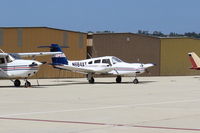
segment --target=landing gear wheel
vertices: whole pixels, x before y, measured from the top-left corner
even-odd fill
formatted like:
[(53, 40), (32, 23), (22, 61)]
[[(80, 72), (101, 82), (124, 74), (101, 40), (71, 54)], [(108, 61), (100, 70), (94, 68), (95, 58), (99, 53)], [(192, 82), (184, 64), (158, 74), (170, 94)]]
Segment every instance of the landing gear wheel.
[(28, 81), (25, 82), (25, 87), (31, 87), (31, 83)]
[(90, 77), (92, 78), (88, 80), (90, 84), (91, 83), (95, 83), (93, 82), (95, 81), (93, 77)]
[(122, 76), (117, 76), (116, 81), (116, 83), (121, 83), (122, 78), (120, 77)]
[(20, 87), (21, 83), (20, 80), (16, 79), (14, 82), (14, 86), (16, 87)]
[(139, 83), (138, 79), (134, 79), (133, 82), (134, 84), (138, 84)]

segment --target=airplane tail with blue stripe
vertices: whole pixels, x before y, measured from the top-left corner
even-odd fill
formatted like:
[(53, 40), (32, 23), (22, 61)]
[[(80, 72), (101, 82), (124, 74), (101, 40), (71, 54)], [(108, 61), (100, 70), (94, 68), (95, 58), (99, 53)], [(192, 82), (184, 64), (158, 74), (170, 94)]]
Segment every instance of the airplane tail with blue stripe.
[(63, 52), (61, 47), (57, 44), (51, 44), (50, 51), (53, 52), (62, 52), (62, 54), (57, 54), (52, 57), (52, 64), (55, 65), (60, 65), (65, 64), (63, 65), (68, 65), (68, 60), (64, 53)]
[(66, 48), (68, 47), (57, 45), (59, 44), (52, 44), (49, 46), (40, 46), (40, 48), (46, 48), (46, 47), (50, 48), (50, 52), (62, 52), (61, 54), (57, 54), (53, 56), (52, 57), (52, 65), (68, 65), (68, 60), (63, 51), (62, 50), (62, 48)]

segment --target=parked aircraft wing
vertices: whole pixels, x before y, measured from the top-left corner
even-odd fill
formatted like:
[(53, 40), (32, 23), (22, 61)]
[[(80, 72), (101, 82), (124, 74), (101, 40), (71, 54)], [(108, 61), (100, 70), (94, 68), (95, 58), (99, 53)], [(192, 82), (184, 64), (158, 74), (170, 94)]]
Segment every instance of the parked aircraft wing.
[(94, 73), (95, 71), (91, 69), (83, 68), (79, 67), (75, 67), (67, 65), (53, 65), (55, 68), (62, 69), (75, 72), (88, 73)]
[(8, 53), (11, 55), (15, 57), (19, 57), (17, 58), (21, 57), (19, 58), (27, 57), (31, 57), (40, 56), (51, 55), (62, 54), (62, 52), (32, 52), (28, 53)]
[(108, 68), (101, 68), (97, 69), (99, 68), (89, 67), (77, 67), (66, 65), (52, 65), (56, 68), (63, 69), (76, 72), (87, 73), (106, 73), (111, 71), (115, 69), (114, 68), (110, 68), (112, 67)]
[(107, 73), (113, 70), (114, 70), (116, 69), (112, 67), (108, 67), (106, 68), (102, 68), (98, 70), (94, 71), (97, 73)]

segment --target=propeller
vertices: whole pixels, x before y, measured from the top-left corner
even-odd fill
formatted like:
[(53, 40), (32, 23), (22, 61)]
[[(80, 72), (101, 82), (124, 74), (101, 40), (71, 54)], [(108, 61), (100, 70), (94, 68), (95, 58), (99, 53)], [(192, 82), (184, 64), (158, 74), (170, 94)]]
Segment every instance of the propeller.
[(45, 64), (48, 62), (44, 61), (40, 63)]
[(40, 66), (42, 64), (46, 64), (48, 62), (32, 62), (29, 66), (29, 67)]

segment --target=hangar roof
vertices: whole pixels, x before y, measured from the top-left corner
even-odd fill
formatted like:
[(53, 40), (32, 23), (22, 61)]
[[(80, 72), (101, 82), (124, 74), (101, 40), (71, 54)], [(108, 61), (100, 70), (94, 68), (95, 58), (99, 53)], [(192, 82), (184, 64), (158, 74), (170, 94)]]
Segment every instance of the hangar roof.
[(40, 26), (42, 27), (0, 27), (0, 29), (7, 29), (20, 28), (44, 28), (56, 30), (65, 31), (71, 32), (80, 33), (87, 34), (84, 32), (76, 31), (66, 30), (57, 28), (47, 27), (43, 26), (45, 27)]
[(193, 39), (200, 40), (200, 39), (196, 38), (189, 37), (185, 36), (179, 37), (172, 37), (168, 36), (164, 37), (154, 36), (150, 35), (140, 34), (128, 32), (123, 32), (125, 33), (92, 33), (95, 35), (108, 35), (106, 34), (110, 35), (108, 34), (112, 35), (117, 34), (115, 35), (119, 34), (123, 34), (136, 35), (140, 36), (153, 38), (158, 39)]

